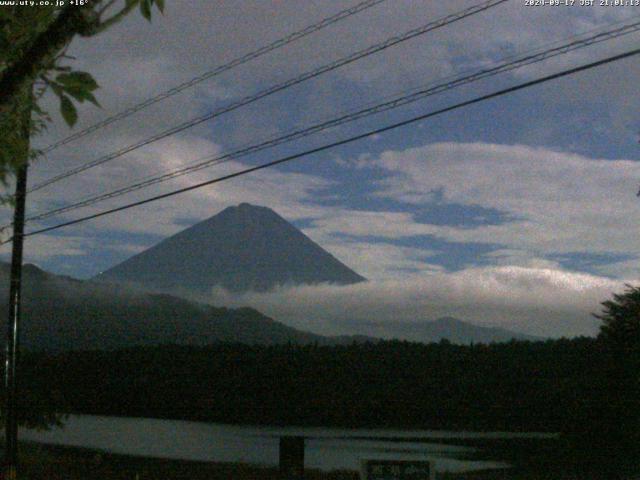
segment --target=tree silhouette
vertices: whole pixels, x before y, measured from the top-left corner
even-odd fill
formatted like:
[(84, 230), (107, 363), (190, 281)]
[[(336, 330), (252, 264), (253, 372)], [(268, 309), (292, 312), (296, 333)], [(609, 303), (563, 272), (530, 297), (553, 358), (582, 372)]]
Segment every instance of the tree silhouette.
[[(163, 11), (165, 0), (81, 0), (58, 7), (53, 1), (43, 5), (16, 4), (0, 6), (0, 133), (0, 183), (6, 186), (12, 175), (16, 175), (16, 195), (0, 198), (0, 202), (14, 203), (15, 213), (13, 228), (13, 263), (18, 269), (12, 270), (10, 298), (19, 299), (23, 220), (26, 191), (27, 165), (36, 152), (30, 151), (30, 137), (45, 128), (50, 116), (37, 105), (39, 100), (48, 89), (59, 98), (62, 117), (69, 126), (73, 126), (78, 118), (74, 102), (89, 101), (98, 105), (92, 92), (99, 87), (90, 73), (75, 70), (63, 63), (71, 58), (65, 54), (67, 46), (77, 36), (90, 37), (108, 29), (138, 7), (145, 18), (150, 19), (152, 5)], [(41, 389), (21, 389), (20, 402), (15, 402), (17, 385), (22, 381), (16, 374), (18, 344), (10, 339), (17, 338), (17, 326), (8, 337), (4, 367), (5, 387), (1, 393), (7, 399), (2, 414), (15, 430), (15, 417), (23, 424), (41, 426), (56, 422), (58, 417), (52, 407), (51, 396)], [(10, 312), (16, 313), (19, 300), (14, 300)]]
[(590, 395), (589, 438), (586, 439), (594, 450), (605, 452), (607, 463), (616, 466), (619, 472), (639, 470), (638, 457), (640, 453), (640, 288), (628, 284), (622, 293), (613, 294), (613, 299), (602, 302), (602, 312), (594, 316), (602, 321), (598, 338), (601, 351), (600, 358), (600, 374), (594, 375), (594, 391)]
[[(45, 128), (50, 116), (38, 106), (38, 101), (45, 91), (50, 90), (59, 98), (62, 117), (69, 126), (73, 126), (78, 119), (74, 102), (88, 101), (98, 104), (92, 92), (99, 86), (88, 72), (73, 71), (71, 66), (61, 64), (70, 59), (65, 53), (67, 46), (76, 36), (91, 37), (109, 28), (121, 20), (135, 8), (139, 7), (142, 15), (147, 19), (151, 19), (151, 10), (154, 5), (160, 10), (164, 10), (164, 0), (83, 0), (61, 7), (54, 6), (55, 2), (48, 2), (49, 6), (0, 6), (0, 132), (0, 182), (6, 184), (14, 172), (29, 160), (25, 154), (28, 149), (30, 136)], [(30, 123), (25, 135), (24, 122)]]
[(619, 353), (623, 352), (629, 354), (634, 352), (637, 354), (640, 350), (640, 287), (635, 287), (630, 285), (626, 285), (626, 289), (623, 293), (613, 294), (613, 299), (602, 302), (603, 310), (600, 314), (594, 314), (594, 316), (603, 322), (600, 328), (600, 333), (598, 338), (607, 345)]

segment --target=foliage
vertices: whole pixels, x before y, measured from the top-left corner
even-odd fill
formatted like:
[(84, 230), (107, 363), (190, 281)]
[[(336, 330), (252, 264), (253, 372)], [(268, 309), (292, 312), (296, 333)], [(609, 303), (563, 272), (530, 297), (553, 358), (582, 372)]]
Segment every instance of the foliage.
[(636, 459), (640, 457), (640, 288), (628, 284), (622, 293), (613, 294), (613, 298), (602, 303), (602, 311), (596, 315), (602, 322), (598, 339), (604, 354), (602, 361), (603, 378), (601, 380), (599, 394), (593, 396), (591, 416), (585, 424), (587, 442), (594, 444), (598, 443), (611, 455), (619, 455), (626, 459)]
[(65, 411), (71, 412), (172, 418), (236, 423), (358, 427), (387, 427), (492, 430), (557, 431), (566, 429), (568, 415), (579, 403), (593, 383), (600, 358), (594, 354), (595, 339), (576, 339), (541, 342), (514, 342), (503, 344), (461, 346), (444, 342), (429, 345), (396, 341), (339, 346), (291, 345), (268, 346), (233, 344), (217, 344), (204, 347), (171, 346), (141, 347), (110, 351), (91, 351), (31, 356), (28, 368), (32, 381), (60, 390), (67, 403)]
[[(26, 480), (35, 480), (174, 480), (282, 480), (279, 470), (276, 466), (255, 465), (244, 463), (190, 461), (177, 459), (165, 459), (117, 454), (78, 447), (48, 445), (32, 443), (26, 443), (20, 447), (20, 470)], [(305, 468), (304, 480), (358, 480), (359, 476), (356, 472), (340, 471), (326, 472)]]
[[(62, 117), (70, 127), (78, 121), (75, 103), (87, 101), (99, 105), (93, 93), (99, 86), (90, 73), (74, 70), (63, 62), (72, 58), (66, 55), (66, 48), (76, 35), (88, 37), (98, 34), (116, 23), (138, 5), (144, 18), (151, 19), (151, 8), (155, 4), (161, 12), (164, 8), (164, 0), (126, 0), (120, 5), (117, 0), (92, 0), (84, 6), (70, 5), (58, 9), (53, 6), (0, 6), (0, 183), (5, 185), (17, 168), (38, 154), (29, 150), (29, 137), (45, 128), (50, 116), (37, 103), (48, 89), (59, 98)], [(30, 388), (21, 392), (19, 419), (22, 424), (43, 427), (60, 422), (60, 418), (53, 406), (57, 403), (52, 396), (53, 389)], [(11, 197), (5, 197), (2, 201), (11, 201)]]
[(634, 352), (637, 354), (640, 350), (640, 287), (635, 287), (627, 284), (625, 292), (618, 294), (614, 294), (612, 300), (608, 300), (602, 303), (603, 312), (594, 315), (603, 322), (601, 326), (599, 338), (608, 345), (617, 350), (630, 353)]
[[(73, 38), (78, 35), (86, 37), (93, 36), (109, 28), (137, 7), (145, 18), (150, 20), (154, 4), (162, 13), (164, 9), (164, 0), (92, 0), (83, 6), (69, 5), (61, 8), (50, 6), (0, 6), (0, 133), (0, 181), (5, 185), (16, 168), (27, 160), (29, 137), (45, 128), (51, 117), (37, 104), (46, 91), (51, 91), (60, 101), (60, 112), (65, 122), (71, 127), (76, 123), (78, 116), (75, 104), (87, 101), (99, 106), (93, 92), (99, 87), (90, 73), (73, 70), (66, 62), (73, 59), (66, 55), (66, 49)], [(25, 105), (29, 105), (31, 124), (26, 135), (23, 128), (19, 128), (25, 121)], [(37, 156), (37, 152), (33, 152), (31, 157)]]
[[(614, 479), (619, 472), (638, 468), (638, 393), (619, 377), (612, 374), (616, 355), (597, 338), (577, 338), (533, 342), (519, 341), (497, 344), (456, 345), (446, 342), (427, 344), (392, 341), (334, 346), (308, 345), (250, 345), (221, 343), (203, 347), (168, 345), (111, 350), (29, 355), (27, 382), (45, 390), (58, 390), (65, 402), (58, 410), (73, 413), (150, 417), (247, 424), (499, 431), (542, 431), (563, 433), (555, 448), (565, 462), (585, 471), (606, 471), (605, 478)], [(584, 475), (579, 478), (601, 478)]]

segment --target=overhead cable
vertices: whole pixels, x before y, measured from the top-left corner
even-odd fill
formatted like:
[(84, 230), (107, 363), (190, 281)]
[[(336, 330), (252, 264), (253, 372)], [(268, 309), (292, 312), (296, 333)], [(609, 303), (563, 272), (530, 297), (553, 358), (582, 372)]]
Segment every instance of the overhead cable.
[[(32, 236), (52, 231), (125, 210), (171, 197), (268, 168), (361, 140), (371, 136), (380, 134), (446, 113), (501, 96), (591, 69), (635, 56), (640, 54), (640, 49), (635, 49), (630, 51), (576, 67), (503, 89), (446, 107), (417, 116), (338, 141), (252, 167), (176, 190), (124, 205), (26, 233), (24, 237)], [(9, 239), (0, 245), (13, 241)]]
[(414, 38), (497, 6), (509, 0), (489, 0), (484, 2), (410, 30), (401, 35), (391, 37), (384, 41), (327, 64), (288, 80), (274, 85), (257, 93), (245, 97), (226, 106), (216, 109), (211, 112), (187, 121), (138, 142), (125, 147), (36, 184), (27, 191), (29, 193), (39, 190), (57, 182), (113, 160), (138, 149), (160, 140), (176, 134), (212, 119), (304, 82), (391, 47)]
[(530, 65), (592, 45), (640, 31), (640, 21), (630, 24), (537, 53), (529, 55), (466, 75), (447, 82), (424, 88), (379, 104), (344, 115), (246, 147), (220, 155), (204, 158), (192, 165), (166, 172), (102, 194), (92, 196), (62, 207), (35, 214), (26, 218), (27, 222), (36, 221), (88, 206), (182, 176), (279, 145), (295, 140), (366, 117), (403, 106), (423, 99), (473, 82)]
[(381, 3), (387, 0), (366, 0), (298, 31), (292, 33), (258, 49), (236, 58), (228, 62), (156, 95), (100, 121), (88, 127), (49, 145), (40, 150), (40, 154), (45, 154), (61, 146), (83, 137), (117, 121), (128, 117), (135, 113), (194, 86), (199, 83), (219, 75), (232, 69), (305, 37), (336, 23)]

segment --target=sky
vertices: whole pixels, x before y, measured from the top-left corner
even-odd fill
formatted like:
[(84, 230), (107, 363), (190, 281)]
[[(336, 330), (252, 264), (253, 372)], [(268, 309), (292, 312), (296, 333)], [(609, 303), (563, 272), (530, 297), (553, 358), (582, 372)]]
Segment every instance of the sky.
[[(268, 169), (123, 212), (27, 239), (24, 259), (57, 274), (87, 279), (189, 226), (241, 202), (269, 206), (370, 282), (349, 287), (323, 286), (284, 288), (265, 294), (234, 295), (212, 291), (211, 303), (253, 306), (281, 321), (321, 333), (358, 333), (363, 320), (428, 321), (447, 314), (481, 325), (501, 326), (537, 336), (568, 336), (597, 333), (598, 321), (590, 314), (626, 283), (637, 284), (640, 255), (637, 241), (640, 201), (636, 196), (640, 183), (640, 96), (636, 79), (640, 77), (640, 58), (631, 58), (509, 94)], [(491, 66), (507, 58), (514, 58), (638, 21), (640, 6), (527, 6), (524, 0), (510, 0), (491, 9), (417, 37), (152, 144), (36, 192), (28, 198), (28, 213), (34, 214), (255, 143)], [(32, 141), (41, 147), (357, 3), (351, 1), (243, 1), (173, 0), (149, 24), (137, 12), (98, 37), (75, 39), (69, 50), (74, 68), (91, 72), (101, 86), (96, 95), (103, 108), (81, 105), (78, 126), (69, 130), (59, 116), (55, 97), (42, 99), (54, 119), (47, 132)], [(464, 1), (388, 0), (296, 42), (211, 79), (53, 151), (30, 167), (30, 185), (350, 54), (481, 2)], [(193, 184), (352, 136), (517, 84), (639, 47), (640, 33), (635, 33), (474, 83), (296, 141), (236, 159), (114, 199), (28, 225), (27, 230), (44, 227)], [(1, 219), (11, 219), (6, 206)]]

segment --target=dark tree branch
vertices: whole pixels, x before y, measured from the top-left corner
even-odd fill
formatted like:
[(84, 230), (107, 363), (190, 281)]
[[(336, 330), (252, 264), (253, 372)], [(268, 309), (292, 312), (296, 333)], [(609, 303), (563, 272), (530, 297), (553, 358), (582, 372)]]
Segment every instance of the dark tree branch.
[(98, 15), (101, 16), (110, 8), (116, 3), (117, 3), (117, 0), (110, 0), (98, 11)]
[(118, 12), (109, 18), (103, 21), (100, 21), (96, 28), (95, 34), (103, 31), (109, 28), (113, 25), (121, 20), (137, 6), (139, 2), (127, 2), (127, 5)]
[(10, 65), (3, 71), (0, 80), (0, 115), (4, 115), (11, 109), (11, 105), (24, 85), (32, 83), (42, 70), (72, 39), (76, 34), (85, 35), (91, 35), (93, 30), (97, 27), (97, 18), (91, 7), (70, 5), (65, 8), (44, 32), (39, 35), (22, 57)]

